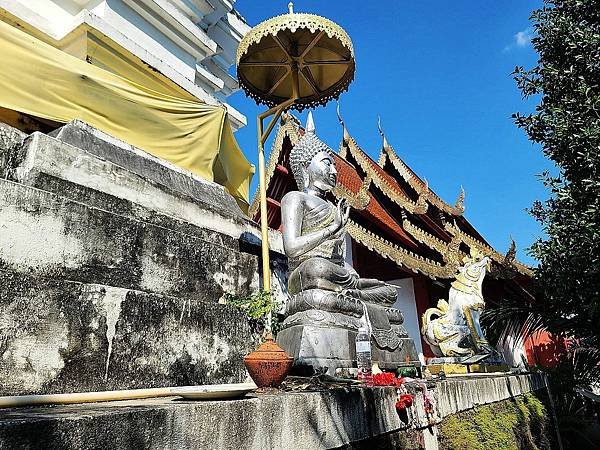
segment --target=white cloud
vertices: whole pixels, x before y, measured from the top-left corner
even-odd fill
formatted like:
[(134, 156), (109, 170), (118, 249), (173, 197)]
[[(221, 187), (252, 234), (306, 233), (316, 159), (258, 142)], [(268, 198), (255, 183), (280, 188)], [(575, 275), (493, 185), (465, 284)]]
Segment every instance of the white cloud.
[(531, 45), (531, 40), (533, 36), (533, 30), (530, 26), (524, 30), (517, 32), (513, 37), (513, 42), (509, 45), (504, 48), (503, 52), (508, 52), (516, 48), (523, 48)]

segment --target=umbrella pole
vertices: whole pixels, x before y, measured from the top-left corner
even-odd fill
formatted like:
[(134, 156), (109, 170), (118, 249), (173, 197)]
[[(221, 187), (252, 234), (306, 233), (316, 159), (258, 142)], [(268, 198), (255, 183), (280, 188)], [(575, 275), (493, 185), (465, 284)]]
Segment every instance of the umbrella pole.
[(263, 130), (263, 119), (259, 115), (257, 118), (258, 142), (258, 155), (259, 177), (260, 214), (261, 228), (262, 265), (263, 283), (263, 290), (270, 292), (271, 288), (270, 284), (270, 264), (269, 251), (268, 234), (266, 184)]
[[(262, 267), (263, 281), (263, 291), (271, 292), (271, 278), (268, 233), (267, 200), (266, 189), (266, 173), (264, 149), (264, 145), (283, 111), (295, 102), (298, 97), (298, 71), (292, 71), (293, 83), (293, 97), (259, 115), (257, 119), (258, 147), (259, 187), (261, 234)], [(264, 120), (271, 115), (275, 115), (264, 131)], [(271, 313), (267, 318), (267, 332), (271, 333)]]

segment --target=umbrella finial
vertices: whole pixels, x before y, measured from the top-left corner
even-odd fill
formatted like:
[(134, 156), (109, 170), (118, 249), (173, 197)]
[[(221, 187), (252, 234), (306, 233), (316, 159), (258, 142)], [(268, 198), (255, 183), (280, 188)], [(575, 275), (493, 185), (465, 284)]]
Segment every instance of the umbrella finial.
[(289, 14), (293, 14), (294, 12), (293, 7), (293, 5), (294, 7), (293, 2), (289, 2), (288, 4), (288, 8)]
[(309, 111), (306, 123), (305, 130), (308, 133), (314, 133), (315, 131), (315, 127), (312, 111)]

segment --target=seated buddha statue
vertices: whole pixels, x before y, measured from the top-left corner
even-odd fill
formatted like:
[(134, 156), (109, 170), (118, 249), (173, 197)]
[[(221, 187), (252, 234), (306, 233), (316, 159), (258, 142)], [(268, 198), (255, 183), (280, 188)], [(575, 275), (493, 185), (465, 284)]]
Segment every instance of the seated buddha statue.
[[(289, 262), (288, 290), (290, 298), (286, 306), (286, 318), (277, 341), (302, 364), (320, 367), (352, 367), (354, 335), (360, 326), (366, 326), (370, 329), (374, 345), (383, 353), (399, 352), (406, 337), (401, 311), (392, 307), (397, 297), (397, 288), (375, 279), (361, 278), (353, 268), (345, 261), (346, 235), (345, 227), (350, 213), (349, 205), (344, 201), (332, 202), (327, 195), (335, 188), (337, 181), (337, 172), (331, 149), (316, 136), (312, 117), (310, 113), (305, 133), (290, 152), (290, 165), (299, 190), (287, 193), (282, 199), (281, 206), (284, 250)], [(301, 343), (290, 342), (294, 333)], [(328, 343), (329, 349), (318, 349), (319, 345)], [(333, 340), (337, 337), (341, 341), (338, 346)]]

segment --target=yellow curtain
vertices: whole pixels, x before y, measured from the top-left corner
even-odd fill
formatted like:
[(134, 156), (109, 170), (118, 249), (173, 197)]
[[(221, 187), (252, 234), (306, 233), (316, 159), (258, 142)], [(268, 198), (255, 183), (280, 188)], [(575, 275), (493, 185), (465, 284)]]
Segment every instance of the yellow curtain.
[(204, 178), (222, 184), (240, 202), (247, 205), (253, 168), (244, 156), (236, 142), (224, 107), (208, 105), (187, 97), (171, 95), (141, 85), (69, 55), (39, 40), (12, 26), (0, 21), (0, 57), (3, 63), (0, 72), (0, 107), (6, 108), (59, 122), (80, 119), (160, 158), (167, 160)]

